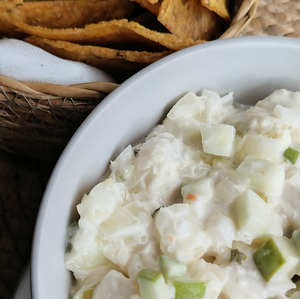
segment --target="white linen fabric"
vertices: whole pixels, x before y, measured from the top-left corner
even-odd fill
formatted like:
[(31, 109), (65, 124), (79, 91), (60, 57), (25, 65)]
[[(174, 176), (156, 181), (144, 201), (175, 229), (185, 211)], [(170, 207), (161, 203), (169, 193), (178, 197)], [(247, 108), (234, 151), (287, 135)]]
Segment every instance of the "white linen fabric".
[(11, 39), (2, 39), (0, 42), (0, 74), (14, 79), (20, 81), (30, 81), (54, 83), (66, 85), (90, 82), (98, 81), (111, 82), (115, 81), (105, 72), (80, 62), (71, 61), (59, 58), (39, 48), (21, 40)]

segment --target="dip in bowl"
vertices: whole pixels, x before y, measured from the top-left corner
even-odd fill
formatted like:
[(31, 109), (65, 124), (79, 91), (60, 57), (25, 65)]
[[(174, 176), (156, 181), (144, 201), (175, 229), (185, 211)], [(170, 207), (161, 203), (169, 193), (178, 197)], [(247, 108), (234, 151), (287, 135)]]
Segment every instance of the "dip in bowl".
[(300, 67), (300, 42), (294, 39), (282, 38), (253, 38), (249, 37), (218, 41), (192, 47), (174, 54), (154, 64), (132, 77), (106, 98), (91, 114), (75, 134), (59, 160), (47, 187), (40, 210), (35, 233), (32, 258), (32, 286), (33, 298), (69, 298), (72, 280), (70, 272), (65, 269), (66, 235), (68, 225), (78, 218), (75, 208), (84, 194), (89, 192), (100, 180), (109, 165), (109, 161), (115, 159), (121, 151), (130, 144), (137, 144), (157, 124), (163, 119), (170, 108), (188, 92), (200, 93), (207, 89), (222, 95), (234, 92), (234, 98), (238, 103), (251, 105), (264, 98), (274, 91), (282, 88), (297, 92), (300, 81), (298, 75)]

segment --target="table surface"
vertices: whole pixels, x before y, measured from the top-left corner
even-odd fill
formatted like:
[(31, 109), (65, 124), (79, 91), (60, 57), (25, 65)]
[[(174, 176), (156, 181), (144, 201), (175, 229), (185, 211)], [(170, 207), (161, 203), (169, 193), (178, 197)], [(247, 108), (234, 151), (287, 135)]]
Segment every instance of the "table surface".
[(10, 298), (20, 277), (25, 266), (29, 260), (31, 252), (31, 246), (35, 222), (42, 196), (48, 180), (55, 164), (55, 161), (47, 161), (23, 157), (8, 153), (0, 150), (0, 232), (0, 287), (1, 293), (0, 298), (6, 299)]
[[(32, 241), (35, 223), (36, 218), (43, 193), (56, 161), (46, 161), (33, 158), (23, 157), (0, 150), (0, 233), (0, 289), (1, 293), (0, 298), (6, 299), (11, 298), (12, 294), (24, 268), (30, 259)], [(299, 0), (259, 0), (257, 12), (249, 27), (244, 31), (243, 35), (275, 35), (300, 38), (300, 5)]]

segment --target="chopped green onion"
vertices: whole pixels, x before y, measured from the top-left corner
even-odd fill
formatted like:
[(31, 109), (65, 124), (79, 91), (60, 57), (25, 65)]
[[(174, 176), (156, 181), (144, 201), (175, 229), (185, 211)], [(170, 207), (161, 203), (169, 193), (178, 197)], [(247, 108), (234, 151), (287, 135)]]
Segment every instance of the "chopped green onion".
[(300, 152), (296, 150), (289, 147), (284, 153), (284, 157), (288, 159), (294, 166), (299, 156)]
[(240, 265), (242, 261), (242, 260), (246, 260), (247, 256), (243, 253), (241, 252), (237, 249), (232, 249), (231, 251), (231, 255), (230, 262), (233, 261), (237, 261)]

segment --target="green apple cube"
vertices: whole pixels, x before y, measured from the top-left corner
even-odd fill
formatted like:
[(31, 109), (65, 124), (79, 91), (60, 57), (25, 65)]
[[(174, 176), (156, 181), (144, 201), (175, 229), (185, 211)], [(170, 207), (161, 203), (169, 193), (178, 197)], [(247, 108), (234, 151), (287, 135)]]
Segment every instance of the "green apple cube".
[(236, 210), (237, 220), (240, 231), (246, 233), (249, 237), (249, 242), (256, 238), (260, 237), (264, 235), (282, 236), (283, 233), (281, 223), (281, 219), (263, 199), (253, 191), (251, 189), (247, 189), (246, 191), (239, 196), (236, 202)]
[(293, 277), (298, 271), (299, 260), (299, 256), (296, 251), (293, 241), (285, 237), (272, 237), (266, 241), (263, 245), (255, 251), (253, 256), (255, 264), (262, 276), (268, 282), (272, 277), (281, 275), (289, 277)]
[(186, 273), (187, 269), (187, 267), (182, 263), (174, 259), (167, 256), (161, 255), (159, 261), (160, 268), (163, 275), (166, 280), (174, 279), (175, 277), (182, 276)]
[(259, 271), (263, 277), (266, 281), (269, 281), (273, 276), (286, 262), (286, 261), (276, 244), (272, 238), (268, 240), (254, 253), (253, 258), (254, 256), (254, 261)]
[(164, 279), (163, 275), (159, 272), (152, 270), (143, 269), (138, 273), (137, 278), (141, 296), (142, 299), (163, 299), (168, 298), (167, 292), (168, 290), (167, 286)]
[(175, 292), (175, 299), (199, 299), (204, 297), (205, 296), (206, 288), (206, 284), (197, 278), (181, 277), (177, 277), (174, 282)]
[(290, 161), (294, 166), (295, 164), (296, 163), (299, 156), (300, 152), (296, 150), (289, 147), (284, 153), (284, 157)]
[(268, 194), (281, 194), (283, 186), (285, 177), (285, 173), (284, 166), (268, 160), (264, 159), (257, 158), (253, 156), (247, 156), (239, 166), (238, 165), (237, 171), (243, 179), (248, 178), (250, 181), (250, 186), (259, 191)]
[(231, 156), (233, 149), (233, 142), (235, 137), (236, 131), (234, 126), (222, 124), (215, 124), (201, 123), (200, 128), (202, 139), (203, 151), (206, 153), (222, 156)]

